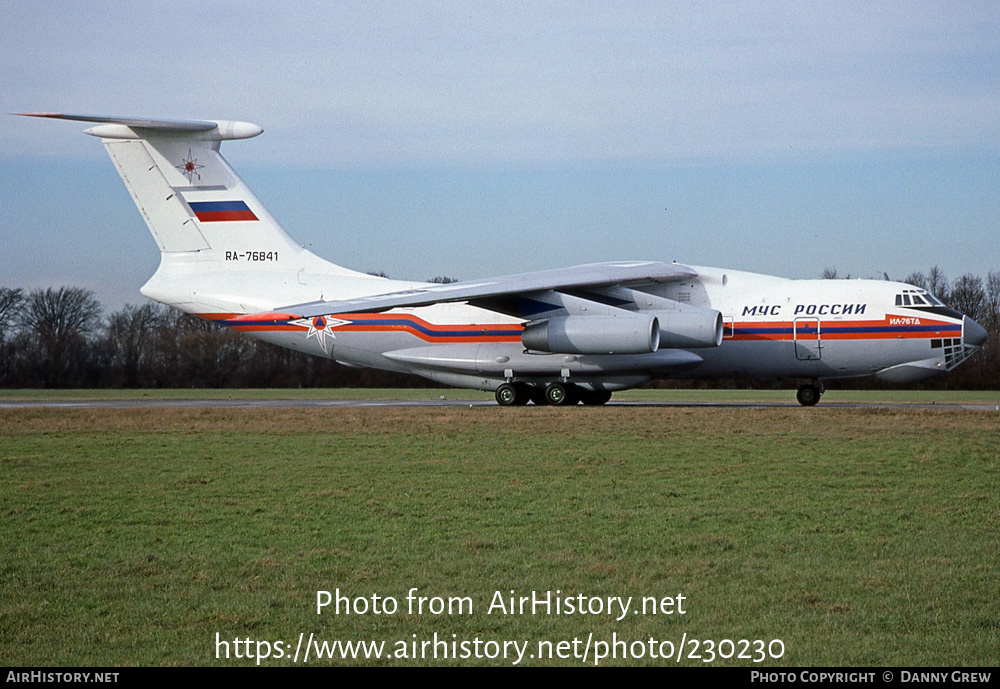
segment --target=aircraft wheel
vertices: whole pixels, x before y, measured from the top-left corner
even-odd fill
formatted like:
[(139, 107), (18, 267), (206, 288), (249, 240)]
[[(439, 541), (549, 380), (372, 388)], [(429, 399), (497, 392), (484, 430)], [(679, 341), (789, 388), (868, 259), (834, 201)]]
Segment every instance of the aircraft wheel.
[(540, 406), (547, 403), (546, 392), (544, 387), (531, 385), (529, 394), (531, 402)]
[(820, 387), (813, 385), (801, 385), (797, 392), (797, 399), (800, 404), (804, 406), (814, 406), (819, 402), (822, 392)]
[(517, 404), (519, 396), (517, 388), (512, 384), (508, 383), (504, 383), (497, 388), (495, 394), (496, 399), (499, 405), (504, 406), (512, 406)]
[(566, 404), (570, 406), (576, 405), (580, 403), (583, 390), (577, 386), (572, 384), (567, 384), (567, 397)]
[(584, 405), (593, 406), (598, 406), (606, 404), (611, 398), (613, 394), (609, 391), (593, 391), (581, 390), (580, 395), (581, 400)]
[(534, 387), (525, 383), (515, 383), (514, 385), (517, 395), (513, 405), (518, 406), (522, 406), (527, 405), (532, 398)]
[(572, 399), (569, 388), (565, 385), (561, 383), (551, 383), (545, 389), (545, 397), (547, 404), (559, 406), (569, 405), (575, 403)]

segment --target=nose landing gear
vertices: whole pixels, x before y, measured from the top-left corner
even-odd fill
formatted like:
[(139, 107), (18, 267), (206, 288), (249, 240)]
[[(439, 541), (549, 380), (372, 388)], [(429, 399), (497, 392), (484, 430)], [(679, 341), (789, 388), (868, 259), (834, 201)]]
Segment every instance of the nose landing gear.
[(819, 401), (824, 391), (823, 387), (814, 381), (810, 384), (805, 384), (799, 387), (796, 396), (799, 403), (804, 406), (815, 406)]

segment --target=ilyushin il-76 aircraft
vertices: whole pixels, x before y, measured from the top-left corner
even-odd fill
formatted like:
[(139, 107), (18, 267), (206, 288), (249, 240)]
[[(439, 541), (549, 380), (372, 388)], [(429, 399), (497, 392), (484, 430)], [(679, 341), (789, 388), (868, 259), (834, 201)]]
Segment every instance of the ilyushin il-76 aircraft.
[(85, 132), (101, 139), (161, 251), (161, 265), (140, 291), (145, 296), (275, 344), (357, 366), (412, 373), (451, 386), (493, 391), (500, 405), (608, 403), (613, 392), (643, 386), (659, 378), (790, 378), (802, 380), (796, 397), (803, 406), (818, 403), (824, 379), (867, 376), (900, 383), (920, 381), (954, 369), (988, 339), (985, 329), (923, 289), (887, 280), (792, 280), (740, 271), (658, 262), (607, 262), (447, 284), (396, 281), (357, 272), (326, 261), (294, 242), (218, 152), (222, 141), (253, 138), (264, 131), (258, 125), (233, 121), (183, 121), (38, 113), (25, 115), (98, 123)]

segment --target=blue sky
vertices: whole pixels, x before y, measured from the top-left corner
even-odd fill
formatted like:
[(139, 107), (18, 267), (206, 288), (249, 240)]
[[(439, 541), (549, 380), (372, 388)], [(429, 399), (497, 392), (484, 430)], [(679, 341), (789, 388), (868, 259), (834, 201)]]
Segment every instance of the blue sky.
[[(247, 120), (266, 128), (257, 140), (224, 143), (223, 152), (289, 232), (311, 250), (350, 267), (416, 280), (444, 274), (467, 278), (613, 259), (675, 260), (797, 277), (816, 277), (828, 265), (857, 277), (904, 274), (939, 264), (949, 276), (1000, 270), (1000, 5), (994, 2), (527, 3), (225, 2), (7, 2), (0, 4), (0, 77), (3, 112), (36, 111)], [(1, 116), (0, 121), (0, 285), (33, 287), (72, 284), (93, 288), (109, 308), (141, 300), (138, 289), (158, 265), (156, 248), (101, 146), (77, 124)]]

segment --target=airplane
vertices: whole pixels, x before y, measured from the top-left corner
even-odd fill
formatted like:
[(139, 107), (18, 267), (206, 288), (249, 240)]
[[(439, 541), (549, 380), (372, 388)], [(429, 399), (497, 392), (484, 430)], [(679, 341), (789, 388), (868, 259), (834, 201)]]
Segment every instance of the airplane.
[(873, 375), (896, 384), (921, 381), (954, 369), (987, 341), (987, 331), (922, 288), (898, 282), (867, 280), (796, 280), (732, 270), (650, 261), (607, 262), (446, 284), (397, 281), (353, 271), (322, 259), (292, 240), (219, 153), (221, 142), (256, 137), (264, 130), (256, 124), (224, 120), (173, 120), (44, 113), (18, 113), (25, 116), (97, 123), (84, 132), (100, 138), (161, 251), (161, 264), (141, 290), (144, 296), (277, 345), (329, 358), (346, 365), (413, 373), (449, 386), (493, 391), (499, 405), (603, 405), (618, 391), (644, 386), (657, 379), (771, 378), (803, 380), (796, 395), (801, 405), (814, 406), (823, 394), (822, 380)]

